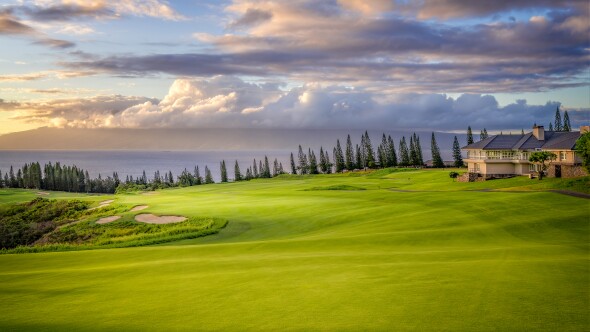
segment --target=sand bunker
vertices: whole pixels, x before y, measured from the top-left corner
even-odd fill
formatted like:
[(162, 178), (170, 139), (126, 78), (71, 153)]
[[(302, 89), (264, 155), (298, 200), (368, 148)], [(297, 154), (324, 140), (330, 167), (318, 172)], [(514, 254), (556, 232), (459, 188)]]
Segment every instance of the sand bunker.
[(87, 209), (89, 210), (93, 210), (107, 206), (114, 202), (114, 200), (105, 200), (107, 201), (103, 201), (99, 203), (99, 206), (93, 208)]
[(102, 218), (95, 222), (98, 224), (104, 224), (112, 222), (117, 220), (121, 218), (120, 216), (109, 216), (111, 217), (106, 217)]
[(154, 224), (161, 224), (176, 223), (184, 221), (188, 218), (180, 216), (158, 216), (151, 214), (140, 214), (135, 217), (135, 220), (139, 222), (149, 223)]
[(149, 207), (146, 205), (139, 205), (141, 206), (136, 206), (131, 209), (130, 211), (134, 212), (136, 211), (140, 211), (145, 209)]
[(40, 195), (48, 195), (51, 193), (45, 192), (38, 192), (35, 194)]

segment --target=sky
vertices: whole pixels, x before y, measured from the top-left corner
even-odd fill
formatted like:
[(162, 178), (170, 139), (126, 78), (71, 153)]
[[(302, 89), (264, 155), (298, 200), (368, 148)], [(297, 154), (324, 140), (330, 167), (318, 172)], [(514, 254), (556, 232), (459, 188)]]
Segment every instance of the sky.
[(427, 0), (415, 1), (401, 0), (175, 1), (153, 0), (0, 0), (0, 134), (45, 127), (78, 128), (303, 128), (462, 131), (469, 127), (491, 131), (529, 129), (535, 123), (548, 126), (558, 108), (569, 115), (573, 128), (590, 123), (590, 6), (587, 0), (556, 1), (548, 0)]

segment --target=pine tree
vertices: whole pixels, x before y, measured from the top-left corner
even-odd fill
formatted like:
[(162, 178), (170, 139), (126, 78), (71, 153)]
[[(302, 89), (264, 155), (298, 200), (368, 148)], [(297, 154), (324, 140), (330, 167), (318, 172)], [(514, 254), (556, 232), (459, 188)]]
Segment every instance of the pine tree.
[(210, 184), (214, 183), (214, 181), (211, 173), (208, 167), (206, 165), (205, 167), (205, 184)]
[(278, 175), (282, 173), (282, 171), (280, 169), (278, 160), (275, 157), (273, 164), (273, 168), (272, 177), (276, 177)]
[(553, 125), (550, 121), (549, 126), (549, 131), (554, 131)]
[(370, 138), (367, 131), (365, 131), (365, 138), (364, 140), (365, 146), (364, 148), (366, 156), (365, 163), (366, 167), (370, 168), (374, 168), (375, 166), (375, 155), (371, 142)]
[(294, 159), (293, 153), (291, 153), (290, 156), (291, 173), (292, 174), (294, 175), (297, 174), (297, 170)]
[(328, 151), (325, 151), (324, 154), (324, 159), (326, 163), (326, 173), (328, 174), (332, 173), (332, 164), (331, 164), (329, 156)]
[(522, 127), (521, 132), (521, 136), (524, 136), (525, 135), (524, 130)]
[(200, 174), (200, 171), (199, 166), (195, 166), (194, 172), (195, 184), (196, 185), (200, 185), (204, 183), (203, 179)]
[(271, 178), (271, 172), (269, 163), (268, 158), (265, 154), (264, 169), (264, 177), (267, 178)]
[(345, 161), (342, 149), (339, 140), (337, 140), (336, 153), (334, 156), (334, 161), (336, 165), (336, 172), (342, 172), (346, 167)]
[(471, 127), (469, 126), (468, 125), (467, 134), (467, 145), (473, 144), (474, 142), (472, 131)]
[(418, 165), (418, 162), (417, 151), (414, 139), (414, 135), (411, 135), (410, 138), (409, 152), (410, 160), (410, 165), (414, 166)]
[(266, 172), (262, 163), (262, 160), (259, 160), (259, 169), (258, 167), (259, 172), (259, 176), (260, 178), (264, 178), (266, 173)]
[(563, 131), (566, 132), (570, 132), (571, 130), (571, 125), (568, 113), (567, 111), (564, 112), (563, 123)]
[(423, 155), (419, 136), (414, 133), (414, 140), (417, 157), (418, 164), (419, 166), (423, 166), (424, 164)]
[(404, 135), (400, 141), (399, 147), (400, 151), (400, 166), (409, 166), (410, 164), (410, 156), (407, 145), (406, 140)]
[(351, 171), (355, 168), (354, 166), (355, 162), (354, 157), (354, 152), (353, 147), (351, 141), (350, 134), (349, 136), (348, 134), (347, 139), (345, 154), (345, 168), (350, 171)]
[(253, 178), (259, 178), (258, 165), (257, 167), (256, 159), (254, 159), (253, 162), (253, 168), (252, 166), (253, 171), (252, 174)]
[(355, 145), (356, 167), (354, 168), (359, 169), (363, 168), (362, 154), (361, 147), (357, 144)]
[(243, 180), (239, 165), (238, 161), (236, 159), (234, 167), (234, 181), (238, 182)]
[(327, 173), (327, 165), (324, 152), (323, 147), (320, 147), (320, 161), (319, 165), (321, 173)]
[(308, 150), (309, 160), (309, 174), (318, 174), (318, 166), (316, 157), (314, 151), (311, 151), (311, 149)]
[(390, 135), (389, 137), (388, 135), (388, 142), (387, 155), (388, 167), (393, 167), (397, 166), (397, 157), (395, 148), (393, 140)]
[(441, 168), (445, 167), (445, 166), (440, 154), (440, 150), (436, 141), (435, 135), (433, 131), (432, 133), (431, 142), (431, 153), (432, 157), (433, 167), (437, 168)]
[(0, 188), (3, 188), (4, 186), (3, 180), (2, 177), (2, 173), (0, 169)]
[(378, 156), (380, 167), (384, 168), (389, 167), (390, 167), (388, 159), (388, 142), (386, 137), (384, 133), (383, 132), (382, 139), (382, 140), (378, 150)]
[(563, 131), (563, 126), (560, 112), (559, 107), (557, 107), (555, 115), (554, 126), (555, 131)]
[(463, 167), (463, 162), (460, 146), (457, 138), (456, 136), (454, 137), (453, 150), (454, 166), (457, 167)]
[(484, 137), (487, 139), (489, 136), (487, 131), (485, 127), (483, 130)]
[(298, 155), (299, 163), (299, 167), (300, 174), (307, 174), (309, 167), (307, 157), (303, 151), (301, 145), (299, 145), (299, 151)]

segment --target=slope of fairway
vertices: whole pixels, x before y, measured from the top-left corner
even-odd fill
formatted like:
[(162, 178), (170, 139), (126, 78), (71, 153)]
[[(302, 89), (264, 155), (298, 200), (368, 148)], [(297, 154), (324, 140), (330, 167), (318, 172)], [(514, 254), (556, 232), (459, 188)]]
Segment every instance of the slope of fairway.
[[(222, 217), (230, 221), (226, 229), (214, 236), (151, 247), (0, 256), (0, 297), (5, 309), (0, 312), (0, 330), (338, 330), (404, 330), (573, 331), (590, 329), (590, 253), (589, 200), (547, 192), (507, 191), (529, 184), (519, 178), (472, 185), (452, 182), (445, 170), (281, 178), (160, 191), (152, 195), (132, 194), (114, 196), (118, 204), (148, 205), (150, 214)], [(313, 188), (360, 188), (365, 190), (313, 190)]]

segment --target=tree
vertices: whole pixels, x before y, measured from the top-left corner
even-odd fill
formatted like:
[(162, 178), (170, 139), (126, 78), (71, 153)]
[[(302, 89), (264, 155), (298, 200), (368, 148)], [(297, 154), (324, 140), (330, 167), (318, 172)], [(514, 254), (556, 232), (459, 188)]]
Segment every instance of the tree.
[(324, 152), (323, 147), (320, 147), (320, 164), (319, 162), (320, 171), (325, 174), (326, 173), (327, 173), (328, 166), (327, 165), (325, 156)]
[(299, 151), (298, 155), (299, 163), (299, 167), (300, 174), (307, 174), (309, 167), (307, 157), (303, 151), (301, 145), (299, 145)]
[(387, 153), (387, 157), (388, 167), (393, 167), (397, 166), (397, 157), (395, 148), (393, 140), (389, 135), (387, 140), (388, 142)]
[(550, 121), (549, 126), (549, 131), (554, 131), (553, 125)]
[(410, 164), (410, 157), (406, 141), (404, 135), (400, 141), (399, 145), (400, 155), (400, 166), (409, 166)]
[(410, 165), (415, 166), (417, 166), (419, 163), (418, 159), (416, 146), (414, 138), (414, 136), (413, 134), (410, 138), (409, 154), (410, 158)]
[(240, 170), (239, 164), (237, 160), (235, 161), (234, 170), (234, 181), (242, 181), (243, 179)]
[(342, 149), (339, 140), (337, 140), (336, 150), (336, 154), (334, 156), (334, 162), (336, 166), (336, 172), (342, 172), (346, 167), (345, 161)]
[(356, 165), (355, 169), (359, 169), (363, 168), (363, 165), (361, 148), (357, 143), (355, 146)]
[(271, 178), (271, 172), (269, 163), (268, 158), (265, 154), (264, 163), (264, 171), (262, 176), (265, 178)]
[(464, 165), (461, 153), (461, 151), (459, 143), (457, 138), (456, 136), (454, 137), (453, 150), (454, 166), (457, 167), (463, 167)]
[(467, 133), (467, 145), (473, 144), (474, 142), (473, 137), (472, 130), (470, 126), (468, 126)]
[(350, 171), (354, 169), (354, 162), (355, 164), (354, 156), (354, 152), (353, 147), (351, 141), (350, 134), (349, 136), (348, 134), (347, 139), (345, 154), (345, 168)]
[(566, 132), (570, 132), (571, 130), (571, 125), (568, 112), (566, 111), (564, 112), (563, 123), (563, 131)]
[(325, 151), (324, 154), (325, 155), (324, 157), (326, 164), (326, 173), (328, 174), (332, 173), (332, 163), (330, 161), (328, 151)]
[(557, 107), (555, 115), (554, 123), (554, 127), (555, 131), (563, 131), (563, 128), (561, 116), (560, 112), (559, 107)]
[(589, 174), (590, 172), (590, 132), (587, 132), (582, 135), (578, 139), (576, 142), (575, 149), (577, 154), (579, 154), (582, 159), (583, 164)]
[(522, 127), (521, 132), (521, 136), (524, 136), (525, 135), (524, 130)]
[[(537, 169), (539, 180), (542, 180), (544, 174), (548, 167), (552, 160), (556, 160), (557, 156), (556, 154), (548, 151), (541, 151), (537, 152), (532, 152), (529, 158), (529, 162), (533, 163), (539, 166)], [(547, 161), (549, 164), (546, 164)]]
[(203, 179), (200, 174), (200, 171), (198, 166), (195, 166), (194, 171), (194, 173), (195, 185), (200, 185), (204, 183)]
[(210, 184), (214, 183), (214, 181), (211, 173), (208, 167), (206, 165), (205, 167), (205, 184)]
[(414, 140), (417, 157), (418, 165), (423, 167), (424, 163), (422, 150), (421, 148), (420, 137), (414, 133)]
[(294, 159), (293, 153), (291, 153), (290, 156), (291, 173), (292, 174), (297, 174), (297, 170)]
[(431, 143), (431, 153), (432, 155), (433, 167), (438, 168), (442, 168), (445, 166), (440, 154), (440, 150), (437, 144), (434, 132), (432, 132)]
[(311, 151), (311, 149), (308, 150), (309, 160), (309, 174), (318, 174), (318, 166), (316, 157), (314, 151)]
[(365, 131), (364, 138), (364, 149), (366, 154), (365, 161), (365, 166), (369, 168), (374, 168), (375, 166), (375, 155), (370, 138), (367, 131)]
[(486, 129), (485, 127), (482, 131), (481, 129), (480, 136), (480, 140), (484, 140), (484, 139), (488, 138), (488, 134)]

